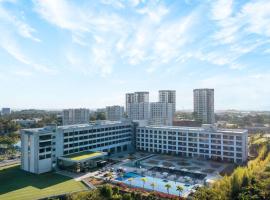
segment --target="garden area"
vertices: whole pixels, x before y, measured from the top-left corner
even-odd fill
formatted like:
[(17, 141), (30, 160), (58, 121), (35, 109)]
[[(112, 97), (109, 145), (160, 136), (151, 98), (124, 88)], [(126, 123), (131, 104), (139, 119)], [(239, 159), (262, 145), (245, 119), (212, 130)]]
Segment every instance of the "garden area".
[(14, 200), (14, 199), (18, 200), (23, 199), (21, 200), (30, 199), (38, 199), (46, 197), (75, 192), (86, 190), (86, 187), (80, 182), (74, 180), (65, 176), (60, 175), (55, 173), (47, 173), (39, 175), (26, 172), (20, 169), (19, 165), (14, 166), (1, 168), (0, 169), (0, 181), (1, 185), (0, 190), (0, 199), (3, 200)]
[(246, 166), (240, 166), (236, 168), (230, 176), (225, 176), (220, 180), (216, 182), (209, 188), (203, 187), (196, 191), (193, 195), (192, 199), (197, 200), (205, 200), (209, 199), (218, 200), (222, 199), (243, 200), (247, 200), (251, 199), (255, 200), (269, 200), (270, 198), (270, 142), (264, 142), (260, 143), (251, 144), (250, 148), (254, 151), (257, 156), (254, 160), (250, 160)]
[(127, 186), (123, 185), (121, 185), (117, 186), (113, 185), (106, 184), (101, 186), (94, 190), (82, 192), (74, 193), (70, 195), (67, 195), (67, 199), (72, 200), (178, 200), (183, 199), (183, 198), (168, 194), (162, 194), (164, 193), (146, 191), (142, 189), (128, 188)]

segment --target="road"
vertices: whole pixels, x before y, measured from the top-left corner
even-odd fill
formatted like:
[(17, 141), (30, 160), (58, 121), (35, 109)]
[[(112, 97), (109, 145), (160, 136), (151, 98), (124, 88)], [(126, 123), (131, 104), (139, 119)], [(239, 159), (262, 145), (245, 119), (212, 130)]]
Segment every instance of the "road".
[(0, 164), (0, 168), (3, 167), (11, 165), (20, 164), (21, 161), (19, 157), (19, 159), (17, 158), (18, 159), (7, 160), (1, 161)]

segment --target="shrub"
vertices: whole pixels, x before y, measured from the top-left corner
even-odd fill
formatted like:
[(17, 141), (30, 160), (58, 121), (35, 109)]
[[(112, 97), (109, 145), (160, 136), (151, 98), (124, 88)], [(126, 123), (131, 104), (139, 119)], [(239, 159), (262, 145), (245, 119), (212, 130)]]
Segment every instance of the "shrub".
[(101, 195), (107, 198), (112, 198), (113, 194), (113, 192), (111, 186), (106, 184), (107, 185), (102, 186), (100, 189), (100, 191)]

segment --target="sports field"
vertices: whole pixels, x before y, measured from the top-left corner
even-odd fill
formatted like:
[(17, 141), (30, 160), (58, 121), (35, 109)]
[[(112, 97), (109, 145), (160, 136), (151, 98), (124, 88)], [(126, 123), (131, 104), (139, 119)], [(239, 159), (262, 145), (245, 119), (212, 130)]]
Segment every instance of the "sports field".
[(4, 168), (0, 168), (0, 200), (26, 200), (39, 199), (45, 197), (67, 193), (71, 193), (72, 192), (85, 190), (87, 188), (83, 184), (72, 179), (58, 174), (52, 173), (47, 173), (39, 175), (29, 173), (24, 171), (20, 169), (20, 166), (16, 165), (18, 166), (13, 166)]

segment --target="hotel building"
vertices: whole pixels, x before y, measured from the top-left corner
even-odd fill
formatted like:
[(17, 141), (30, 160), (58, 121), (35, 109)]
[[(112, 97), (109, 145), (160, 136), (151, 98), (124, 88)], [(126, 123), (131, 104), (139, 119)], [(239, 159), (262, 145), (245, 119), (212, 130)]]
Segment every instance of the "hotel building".
[(242, 163), (247, 160), (248, 152), (248, 134), (247, 130), (240, 130), (218, 129), (212, 126), (204, 125), (201, 127), (180, 127), (152, 126), (138, 127), (136, 131), (136, 149), (140, 151), (144, 151), (156, 153), (161, 153), (189, 157), (197, 157), (238, 163)]
[(21, 159), (21, 169), (34, 173), (42, 173), (50, 171), (56, 167), (59, 160), (66, 160), (69, 155), (71, 155), (82, 152), (94, 152), (98, 151), (102, 152), (113, 153), (125, 151), (132, 149), (133, 130), (131, 122), (116, 122), (103, 121), (93, 124), (86, 124), (62, 126), (58, 127), (54, 125), (43, 127), (45, 128), (25, 129), (21, 130), (21, 143), (22, 145), (21, 150), (22, 154)]

